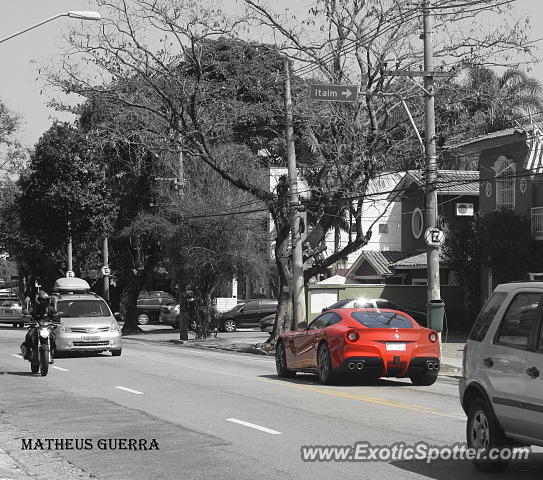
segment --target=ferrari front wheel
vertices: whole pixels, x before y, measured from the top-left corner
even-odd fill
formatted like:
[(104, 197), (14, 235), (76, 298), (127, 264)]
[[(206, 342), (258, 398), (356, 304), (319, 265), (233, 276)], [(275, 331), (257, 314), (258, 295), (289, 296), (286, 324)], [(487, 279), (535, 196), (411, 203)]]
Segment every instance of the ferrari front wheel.
[(276, 368), (278, 376), (282, 378), (293, 378), (296, 374), (296, 372), (288, 369), (287, 367), (286, 354), (284, 344), (281, 340), (277, 344), (275, 357), (276, 363)]
[(335, 376), (332, 368), (332, 364), (331, 357), (328, 345), (322, 342), (318, 349), (317, 356), (317, 374), (320, 382), (325, 385), (331, 385), (335, 380)]

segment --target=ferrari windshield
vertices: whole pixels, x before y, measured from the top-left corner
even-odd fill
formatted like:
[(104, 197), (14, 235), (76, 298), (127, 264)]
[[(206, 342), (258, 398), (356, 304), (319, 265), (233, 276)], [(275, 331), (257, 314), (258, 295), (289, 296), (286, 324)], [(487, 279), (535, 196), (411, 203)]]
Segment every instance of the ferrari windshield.
[(74, 318), (79, 317), (106, 317), (111, 315), (111, 314), (107, 305), (103, 300), (59, 300), (57, 303), (57, 312), (60, 317)]
[(405, 316), (397, 312), (375, 311), (353, 311), (350, 316), (359, 323), (368, 328), (413, 328), (413, 323)]

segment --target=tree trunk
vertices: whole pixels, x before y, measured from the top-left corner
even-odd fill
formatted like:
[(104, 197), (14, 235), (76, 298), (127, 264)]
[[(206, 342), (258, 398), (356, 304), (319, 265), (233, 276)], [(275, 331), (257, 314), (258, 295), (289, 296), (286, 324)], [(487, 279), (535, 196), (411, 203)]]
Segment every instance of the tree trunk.
[(274, 345), (277, 339), (282, 332), (290, 330), (292, 317), (293, 313), (292, 308), (292, 292), (293, 282), (290, 261), (289, 237), (290, 229), (288, 228), (278, 228), (275, 247), (275, 258), (278, 271), (279, 287), (277, 315), (277, 319), (268, 343)]
[(130, 275), (127, 284), (126, 289), (128, 298), (127, 299), (127, 307), (126, 316), (122, 330), (122, 334), (133, 333), (138, 333), (142, 331), (137, 322), (138, 313), (137, 308), (137, 300), (145, 282), (145, 272), (141, 272), (134, 275)]

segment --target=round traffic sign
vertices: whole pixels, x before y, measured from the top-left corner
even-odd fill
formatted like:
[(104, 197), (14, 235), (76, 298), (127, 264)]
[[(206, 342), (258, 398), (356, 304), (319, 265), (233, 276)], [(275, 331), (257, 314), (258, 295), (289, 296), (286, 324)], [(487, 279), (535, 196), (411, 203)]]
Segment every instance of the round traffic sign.
[(427, 245), (433, 247), (439, 247), (443, 244), (445, 240), (445, 236), (444, 232), (440, 229), (436, 227), (429, 227), (425, 232), (424, 237)]
[(70, 270), (66, 272), (66, 276), (67, 278), (71, 278), (75, 277), (75, 275), (74, 271)]
[(101, 271), (103, 276), (110, 276), (111, 272), (109, 267), (107, 266), (103, 266)]

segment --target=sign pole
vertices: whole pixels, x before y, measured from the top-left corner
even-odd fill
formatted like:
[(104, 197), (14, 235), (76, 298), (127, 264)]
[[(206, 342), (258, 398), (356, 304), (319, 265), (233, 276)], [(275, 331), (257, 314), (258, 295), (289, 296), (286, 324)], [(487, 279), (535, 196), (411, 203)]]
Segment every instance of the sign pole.
[(103, 297), (105, 301), (109, 304), (109, 279), (108, 256), (108, 238), (109, 237), (105, 236), (103, 242), (103, 263), (104, 267), (103, 272), (104, 270), (103, 281)]
[[(437, 197), (436, 184), (437, 176), (436, 143), (434, 97), (434, 73), (433, 54), (430, 5), (430, 0), (423, 0), (423, 29), (424, 51), (424, 71), (430, 74), (424, 76), (425, 122), (425, 149), (426, 171), (426, 192), (425, 196), (426, 204), (426, 228), (436, 228), (437, 218)], [(431, 319), (430, 304), (433, 300), (441, 300), (440, 290), (439, 247), (432, 242), (427, 242), (427, 296), (428, 304), (427, 309), (428, 319)], [(441, 333), (439, 333), (439, 340), (441, 346)]]

